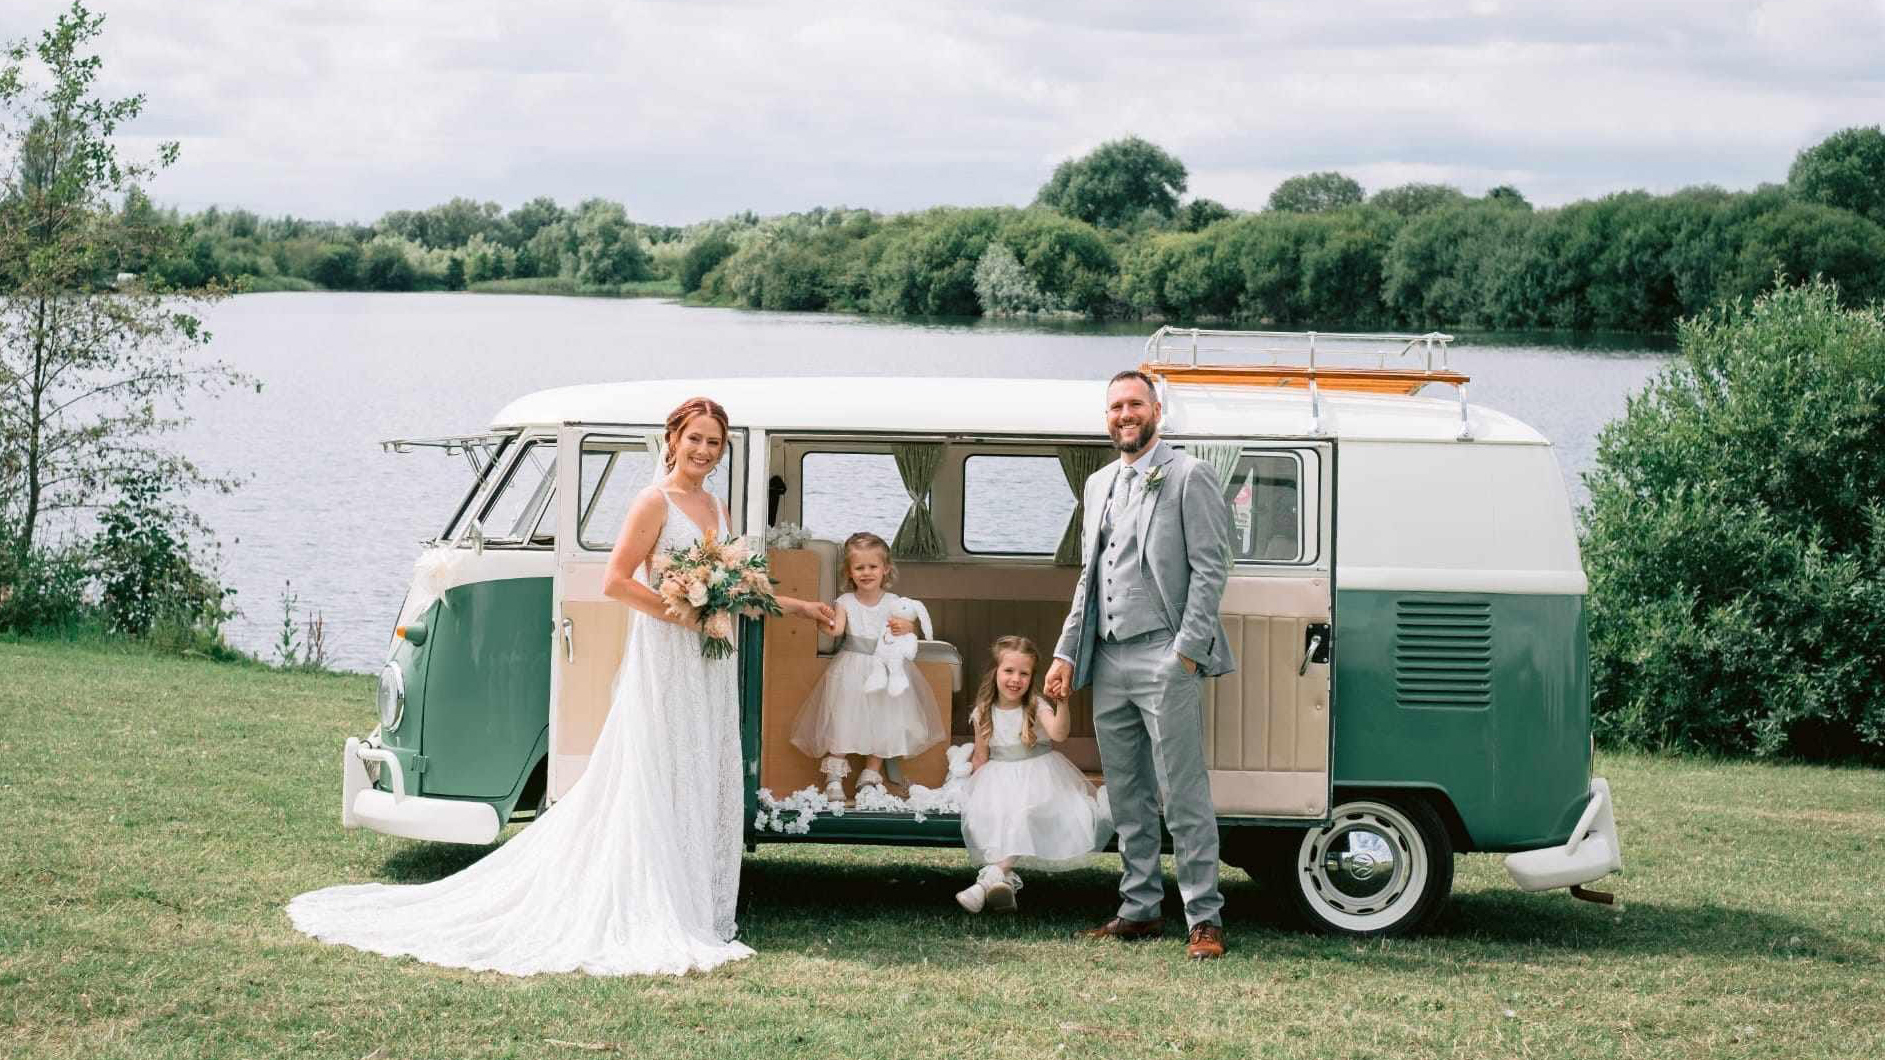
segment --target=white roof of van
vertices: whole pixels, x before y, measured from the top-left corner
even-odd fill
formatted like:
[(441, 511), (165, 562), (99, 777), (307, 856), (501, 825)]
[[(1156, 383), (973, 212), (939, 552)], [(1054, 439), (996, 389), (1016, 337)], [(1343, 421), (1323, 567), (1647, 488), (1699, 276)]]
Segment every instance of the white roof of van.
[[(496, 413), (491, 426), (500, 429), (568, 423), (660, 424), (674, 407), (697, 394), (711, 397), (726, 407), (733, 425), (775, 431), (911, 432), (928, 434), (1101, 436), (1104, 381), (892, 376), (853, 377), (808, 376), (666, 379), (571, 386), (540, 391), (517, 399)], [(1182, 384), (1169, 387), (1165, 408), (1165, 432), (1176, 436), (1307, 437), (1311, 430), (1307, 390), (1271, 387)], [(1385, 396), (1323, 391), (1322, 427), (1329, 437), (1358, 440), (1454, 441), (1460, 430), (1460, 402), (1454, 397)], [(1506, 414), (1479, 406), (1468, 406), (1473, 440), (1482, 443), (1549, 445), (1536, 430)]]

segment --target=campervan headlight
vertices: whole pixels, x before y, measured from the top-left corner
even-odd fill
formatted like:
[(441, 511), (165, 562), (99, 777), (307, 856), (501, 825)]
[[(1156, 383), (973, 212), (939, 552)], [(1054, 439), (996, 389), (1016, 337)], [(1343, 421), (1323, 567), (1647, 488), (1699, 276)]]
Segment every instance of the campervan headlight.
[(396, 730), (402, 721), (406, 697), (403, 681), (403, 673), (397, 662), (389, 662), (380, 673), (377, 694), (377, 702), (382, 732), (390, 733)]

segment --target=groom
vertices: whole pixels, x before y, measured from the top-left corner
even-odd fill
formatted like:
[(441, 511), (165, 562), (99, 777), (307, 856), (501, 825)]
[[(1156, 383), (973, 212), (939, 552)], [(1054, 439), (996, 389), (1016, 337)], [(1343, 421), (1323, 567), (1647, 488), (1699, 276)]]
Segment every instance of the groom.
[(1146, 939), (1162, 934), (1159, 797), (1174, 846), (1177, 877), (1189, 928), (1186, 953), (1193, 959), (1215, 959), (1225, 952), (1218, 878), (1218, 832), (1204, 758), (1201, 692), (1204, 679), (1234, 669), (1218, 606), (1226, 582), (1231, 516), (1211, 468), (1158, 438), (1161, 409), (1149, 376), (1129, 369), (1112, 378), (1106, 393), (1105, 426), (1121, 459), (1093, 474), (1084, 485), (1084, 564), (1044, 688), (1056, 701), (1092, 682), (1094, 722), (1123, 865), (1117, 917), (1080, 935), (1095, 938)]

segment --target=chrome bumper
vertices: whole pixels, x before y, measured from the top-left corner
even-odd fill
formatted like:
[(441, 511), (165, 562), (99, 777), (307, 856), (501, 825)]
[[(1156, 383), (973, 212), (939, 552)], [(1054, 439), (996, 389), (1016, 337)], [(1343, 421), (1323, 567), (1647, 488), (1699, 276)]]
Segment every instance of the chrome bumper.
[[(495, 810), (486, 803), (407, 795), (403, 770), (393, 752), (350, 736), (344, 744), (342, 823), (348, 829), (363, 827), (382, 833), (411, 839), (483, 845), (495, 841), (501, 825)], [(376, 790), (367, 763), (389, 773), (387, 791)]]
[(1512, 854), (1505, 859), (1505, 866), (1514, 883), (1522, 890), (1538, 891), (1586, 884), (1623, 868), (1609, 785), (1604, 778), (1593, 778), (1590, 783), (1590, 799), (1566, 843), (1561, 846)]

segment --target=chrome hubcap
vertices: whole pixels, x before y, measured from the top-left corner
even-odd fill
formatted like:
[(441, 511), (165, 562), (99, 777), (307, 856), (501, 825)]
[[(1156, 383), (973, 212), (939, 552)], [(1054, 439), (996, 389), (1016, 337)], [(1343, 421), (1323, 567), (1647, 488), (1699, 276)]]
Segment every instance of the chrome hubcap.
[(1338, 806), (1332, 822), (1322, 830), (1306, 833), (1298, 853), (1298, 885), (1319, 917), (1347, 930), (1370, 931), (1388, 927), (1413, 911), (1429, 876), (1428, 856), (1413, 822), (1392, 805), (1374, 802), (1356, 802)]

